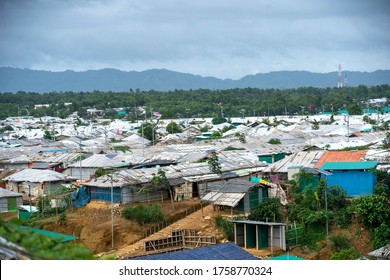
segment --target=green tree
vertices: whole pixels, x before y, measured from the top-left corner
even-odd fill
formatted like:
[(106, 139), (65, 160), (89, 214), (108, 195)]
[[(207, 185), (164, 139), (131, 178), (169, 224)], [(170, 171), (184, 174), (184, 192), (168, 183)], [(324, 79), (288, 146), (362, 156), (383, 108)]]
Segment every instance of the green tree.
[(227, 122), (227, 119), (222, 117), (216, 117), (212, 119), (212, 124), (215, 125)]
[(390, 210), (389, 205), (385, 196), (377, 195), (369, 195), (362, 197), (353, 200), (353, 208), (357, 213), (361, 215), (363, 225), (367, 227), (372, 229), (381, 225), (384, 221), (388, 221), (390, 216)]
[(281, 210), (280, 201), (278, 198), (269, 198), (262, 203), (253, 210), (248, 217), (249, 220), (262, 221), (271, 221), (280, 222), (282, 219), (282, 214)]
[(380, 226), (374, 229), (374, 233), (373, 244), (374, 249), (377, 249), (386, 245), (390, 243), (390, 226), (384, 222), (380, 225)]
[(209, 157), (208, 156), (207, 162), (209, 166), (210, 171), (213, 173), (218, 174), (222, 174), (221, 166), (220, 165), (218, 156), (216, 152), (212, 152)]
[(166, 176), (165, 171), (159, 167), (157, 175), (152, 178), (152, 184), (156, 187), (161, 186), (165, 189), (169, 191), (171, 202), (172, 210), (174, 210), (173, 194), (172, 191), (170, 183), (167, 177)]
[(382, 142), (383, 144), (383, 148), (388, 149), (390, 148), (390, 132), (388, 132), (387, 131), (386, 136), (383, 140)]
[(169, 134), (180, 133), (182, 132), (182, 129), (180, 125), (175, 122), (171, 122), (167, 125), (166, 130)]
[(221, 139), (223, 135), (223, 132), (221, 130), (217, 130), (213, 132), (211, 136), (211, 139)]
[(44, 136), (43, 137), (44, 139), (53, 140), (53, 136), (50, 131), (46, 130), (44, 132)]
[(156, 132), (153, 124), (149, 122), (145, 122), (147, 123), (143, 123), (138, 129), (138, 133), (140, 136), (145, 138), (151, 141), (156, 140)]

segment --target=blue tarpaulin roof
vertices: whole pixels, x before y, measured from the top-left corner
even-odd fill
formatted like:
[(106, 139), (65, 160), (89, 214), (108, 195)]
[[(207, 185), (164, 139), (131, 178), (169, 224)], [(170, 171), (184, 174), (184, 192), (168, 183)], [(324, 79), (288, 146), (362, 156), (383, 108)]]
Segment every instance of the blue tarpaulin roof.
[(71, 150), (68, 148), (64, 148), (62, 149), (50, 149), (40, 151), (43, 153), (58, 153), (67, 152)]
[(133, 258), (130, 260), (259, 260), (258, 258), (250, 254), (235, 244), (230, 242), (225, 242), (227, 243), (222, 243), (193, 249), (189, 249), (178, 251), (148, 255)]

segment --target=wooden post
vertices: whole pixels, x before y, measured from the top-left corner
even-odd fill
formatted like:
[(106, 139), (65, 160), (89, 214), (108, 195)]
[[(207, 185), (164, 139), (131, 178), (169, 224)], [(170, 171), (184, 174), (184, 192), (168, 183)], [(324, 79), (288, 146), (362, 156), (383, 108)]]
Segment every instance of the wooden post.
[(271, 233), (270, 242), (271, 244), (270, 243), (271, 247), (271, 253), (273, 256), (273, 227), (271, 224)]
[(282, 228), (284, 227), (280, 226), (279, 227), (279, 231), (280, 243), (279, 241), (280, 248), (282, 248), (283, 250), (282, 239)]

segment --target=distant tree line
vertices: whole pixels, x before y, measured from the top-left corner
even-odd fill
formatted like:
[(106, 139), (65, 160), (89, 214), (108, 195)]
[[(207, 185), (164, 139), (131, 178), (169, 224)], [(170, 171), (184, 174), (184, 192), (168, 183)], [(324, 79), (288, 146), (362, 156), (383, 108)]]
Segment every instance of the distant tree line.
[[(352, 114), (361, 114), (363, 109), (367, 108), (366, 101), (369, 99), (386, 97), (390, 99), (390, 85), (385, 85), (369, 87), (361, 85), (357, 87), (333, 88), (323, 88), (305, 87), (293, 89), (263, 89), (253, 88), (217, 90), (200, 89), (194, 90), (176, 90), (167, 92), (130, 90), (126, 92), (104, 92), (100, 91), (86, 92), (52, 92), (43, 94), (22, 92), (12, 93), (0, 93), (0, 120), (11, 116), (28, 115), (38, 117), (47, 115), (56, 116), (63, 118), (76, 111), (83, 117), (87, 116), (87, 108), (93, 108), (103, 110), (106, 118), (125, 118), (129, 120), (144, 119), (145, 115), (135, 108), (145, 107), (148, 119), (152, 111), (157, 111), (165, 118), (210, 117), (222, 117), (226, 118), (235, 117), (288, 115), (299, 114), (309, 115), (324, 111), (336, 113), (338, 109), (346, 109)], [(113, 108), (123, 108), (126, 114), (118, 114)], [(49, 104), (49, 107), (33, 108), (38, 104)]]

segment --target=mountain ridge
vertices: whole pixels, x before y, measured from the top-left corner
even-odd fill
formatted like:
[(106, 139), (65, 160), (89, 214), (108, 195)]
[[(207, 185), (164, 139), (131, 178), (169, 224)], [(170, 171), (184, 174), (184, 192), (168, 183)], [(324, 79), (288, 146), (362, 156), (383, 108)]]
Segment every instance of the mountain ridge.
[[(200, 89), (198, 88), (214, 90), (221, 89), (254, 87), (255, 88), (271, 88), (280, 89), (306, 87), (315, 87), (324, 88), (337, 86), (338, 72), (318, 73), (301, 70), (291, 71), (285, 70), (247, 75), (239, 79), (224, 79), (208, 76), (203, 76), (164, 69), (150, 69), (142, 71), (124, 71), (113, 68), (106, 68), (98, 70), (75, 71), (71, 70), (59, 71), (36, 70), (7, 67), (0, 67), (0, 92), (16, 92), (21, 91), (42, 93), (47, 92), (60, 92), (71, 91), (75, 92), (90, 91), (107, 91), (120, 92), (139, 89), (146, 91), (152, 90), (163, 91)], [(373, 72), (348, 71), (348, 86), (356, 86), (361, 85), (372, 86), (390, 83), (390, 70), (377, 70)]]

